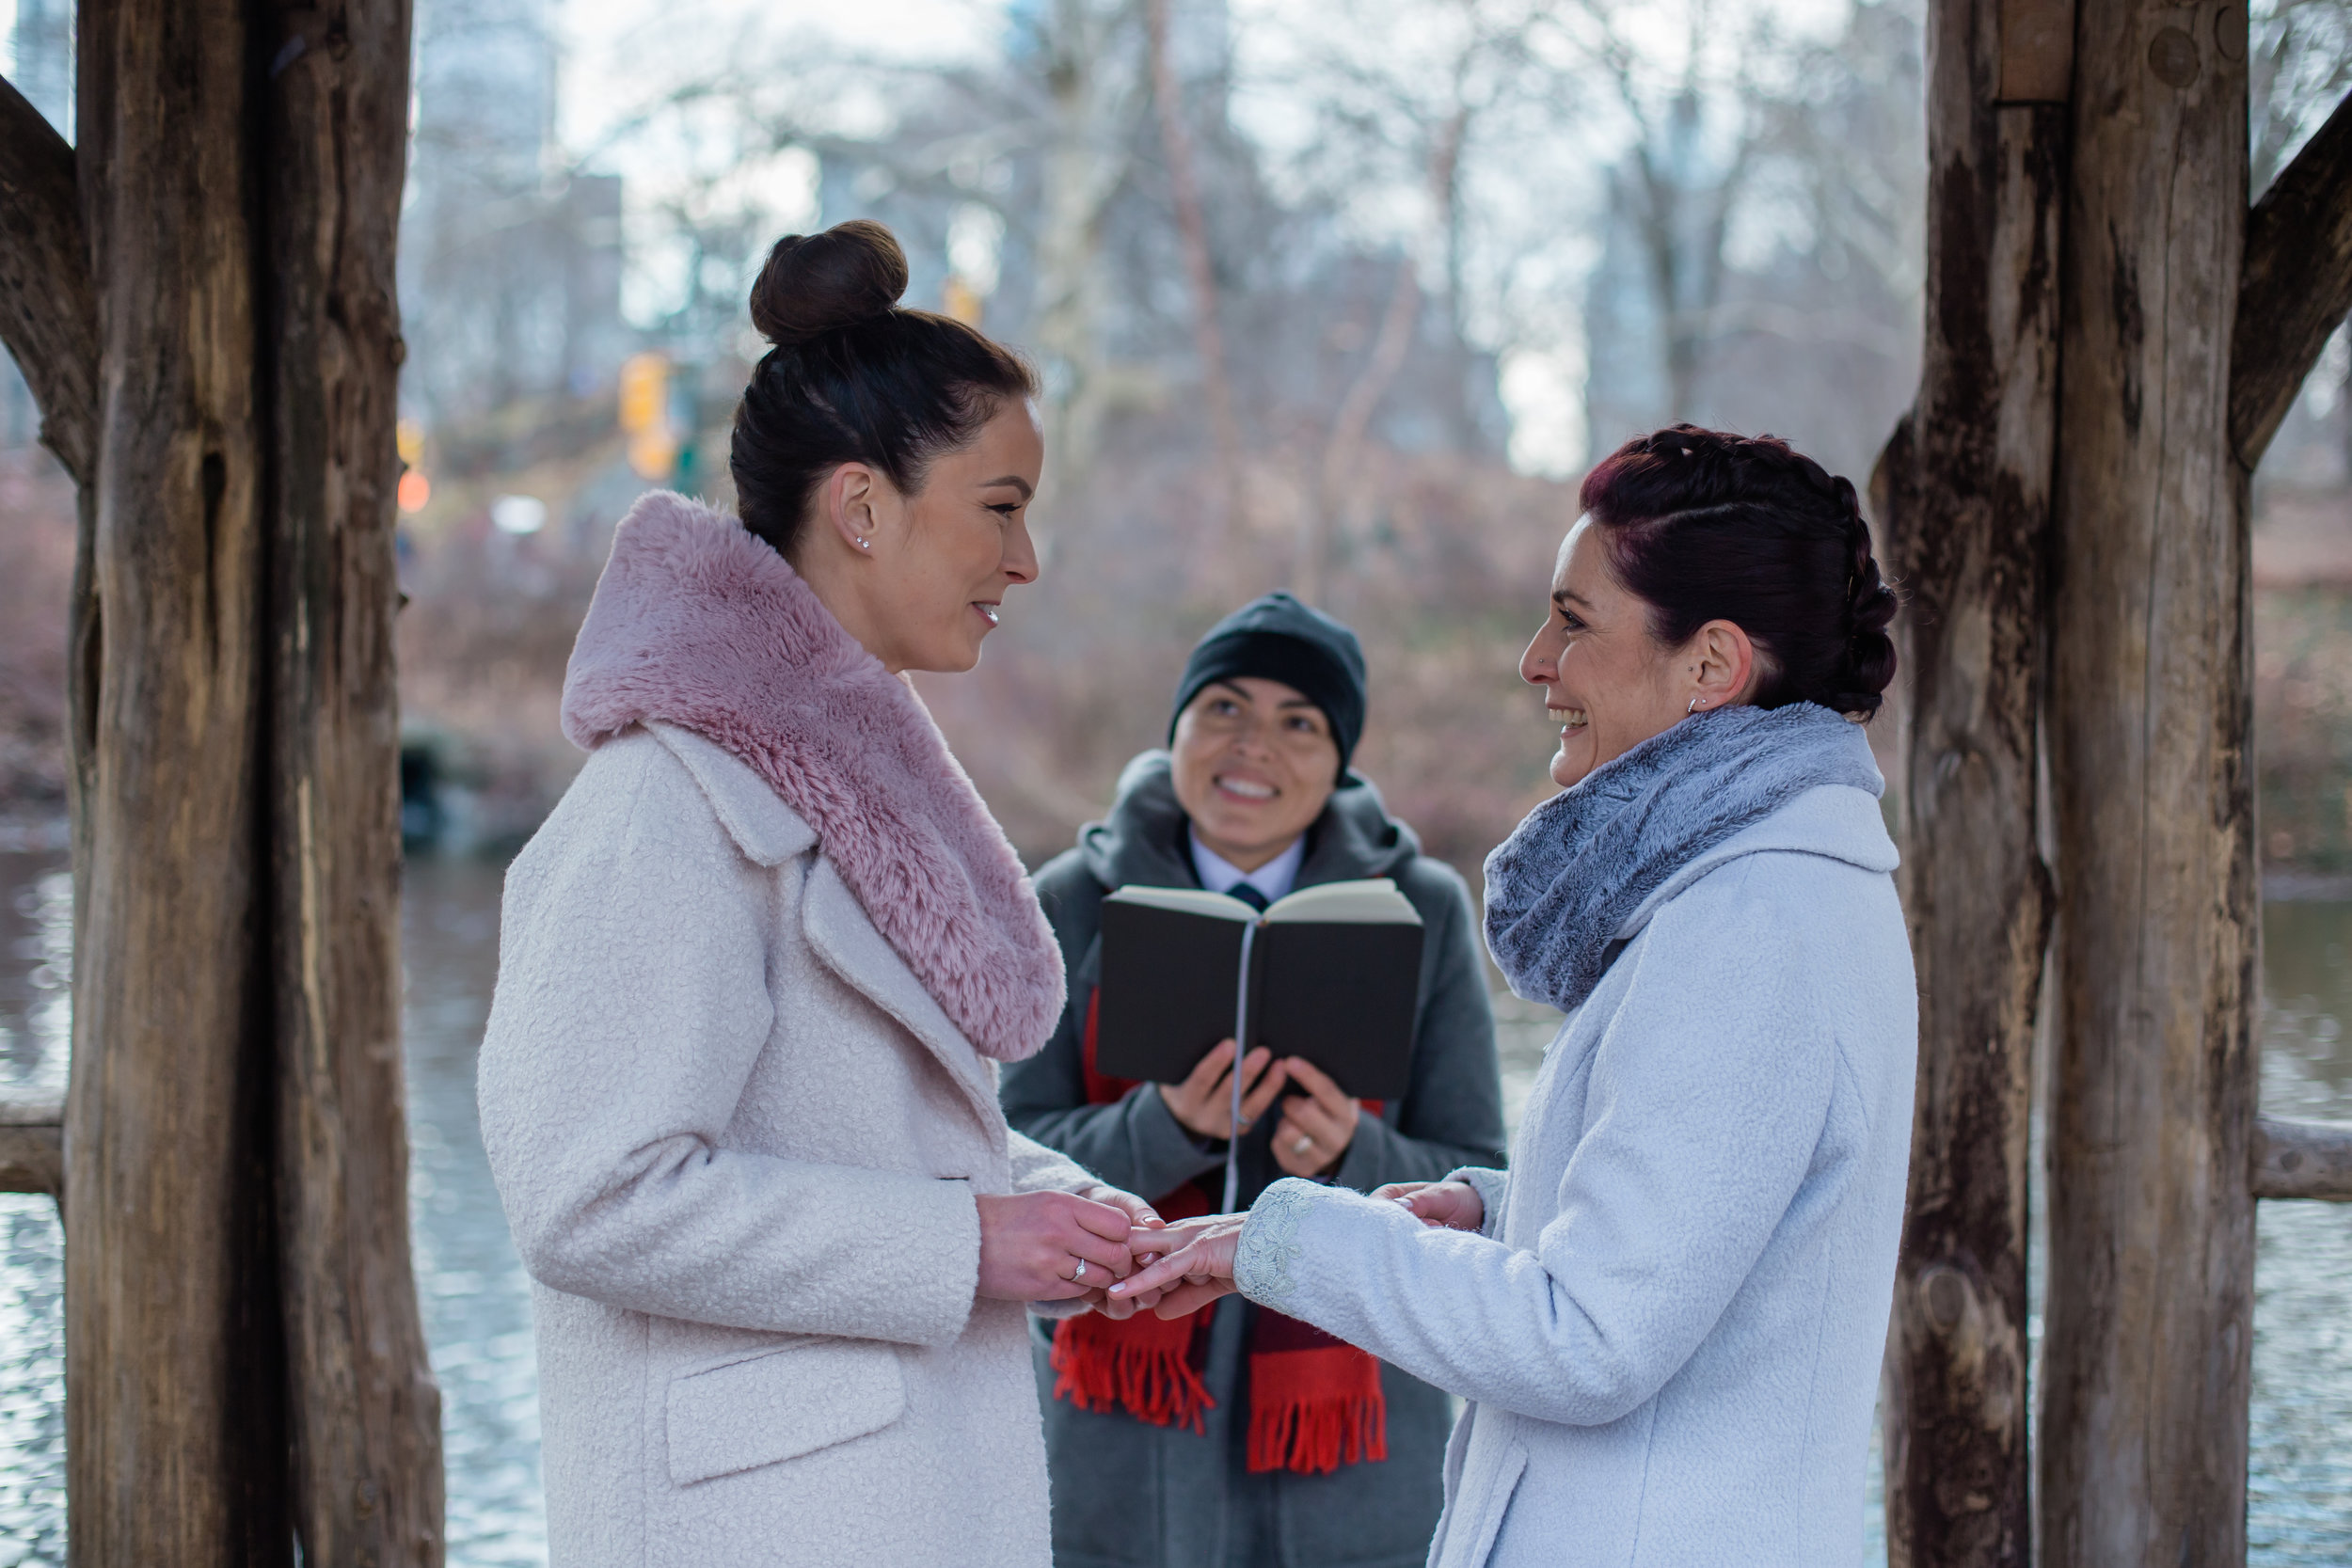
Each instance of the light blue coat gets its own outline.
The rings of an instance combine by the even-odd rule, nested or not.
[[[1905,927],[1890,876],[1898,858],[1868,792],[1833,784],[1812,789],[1684,867],[1626,921],[1616,960],[1547,1051],[1508,1173],[1462,1170],[1486,1198],[1484,1234],[1426,1229],[1398,1206],[1294,1180],[1272,1185],[1254,1206],[1240,1243],[1235,1276],[1246,1295],[1329,1331],[1470,1402],[1447,1449],[1445,1513],[1431,1551],[1432,1568],[1838,1567],[1861,1560],[1867,1446],[1904,1200],[1915,1069],[1916,993]]]

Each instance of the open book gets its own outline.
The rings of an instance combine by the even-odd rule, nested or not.
[[[1103,907],[1097,1068],[1107,1076],[1163,1082],[1182,1081],[1206,1052],[1227,1037],[1311,1061],[1352,1097],[1399,1099],[1408,1086],[1423,933],[1420,914],[1391,880],[1379,879],[1326,883],[1297,890],[1261,913],[1240,898],[1200,890],[1127,886],[1108,895]]]

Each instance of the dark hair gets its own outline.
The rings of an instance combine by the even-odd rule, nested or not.
[[[1651,634],[1669,646],[1681,646],[1708,620],[1729,620],[1746,632],[1760,657],[1756,705],[1771,708],[1804,700],[1850,715],[1874,716],[1896,672],[1897,655],[1885,630],[1899,609],[1898,594],[1883,581],[1853,485],[1772,436],[1747,437],[1681,423],[1627,442],[1589,473],[1580,490],[1581,506],[1600,531],[1616,580],[1649,606]]]
[[[730,461],[739,514],[748,531],[787,555],[797,542],[813,496],[835,468],[848,461],[869,464],[908,495],[919,491],[933,459],[969,444],[1007,400],[1036,395],[1033,372],[1013,353],[961,321],[896,305],[909,282],[905,255],[886,227],[860,218],[813,235],[788,235],[776,242],[749,294],[752,322],[773,346],[755,369],[735,419]]]

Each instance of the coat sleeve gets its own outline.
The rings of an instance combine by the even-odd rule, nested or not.
[[[1391,1182],[1435,1180],[1462,1165],[1501,1166],[1504,1161],[1500,1074],[1492,1010],[1466,891],[1457,878],[1431,862],[1420,868],[1440,892],[1423,904],[1438,917],[1428,922],[1428,939],[1436,950],[1432,984],[1418,1019],[1409,1088],[1393,1121],[1366,1115],[1331,1180],[1337,1185],[1366,1193]]]
[[[1425,1228],[1399,1208],[1295,1180],[1268,1188],[1246,1223],[1235,1267],[1245,1294],[1350,1341],[1449,1391],[1541,1420],[1583,1425],[1613,1422],[1643,1405],[1690,1359],[1747,1278],[1804,1179],[1828,1118],[1839,1053],[1808,992],[1799,913],[1741,895],[1759,857],[1748,857],[1699,883],[1671,903],[1625,959],[1640,965],[1595,1053],[1581,1137],[1562,1176],[1553,1218],[1530,1252],[1478,1234]]]
[[[550,1288],[623,1308],[723,1326],[944,1345],[961,1334],[977,1287],[977,1209],[966,1183],[851,1165],[789,1161],[723,1145],[775,1017],[765,946],[778,881],[803,870],[761,868],[742,856],[683,767],[656,742],[623,738],[601,751],[508,878],[498,986],[481,1057],[479,1089],[485,1143],[516,1245],[530,1274]]]
[[[1018,1193],[1051,1191],[1077,1193],[1098,1184],[1097,1178],[1063,1154],[1015,1131],[1008,1137],[1011,1191]]]

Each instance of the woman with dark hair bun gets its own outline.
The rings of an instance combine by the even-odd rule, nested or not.
[[[1049,1558],[1046,1466],[1024,1310],[1079,1311],[1131,1268],[1130,1231],[1159,1223],[1148,1206],[1008,1128],[994,1096],[993,1069],[1042,1048],[1063,1006],[1060,954],[1020,863],[903,675],[971,669],[1009,592],[1039,574],[1024,516],[1042,466],[1030,374],[1014,356],[961,323],[898,307],[907,267],[887,230],[854,222],[777,243],[752,293],[753,318],[774,343],[746,387],[732,448],[739,519],[668,493],[645,496],[620,526],[566,674],[562,720],[590,759],[507,878],[499,984],[479,1069],[484,1137],[516,1245],[534,1281],[550,1561],[557,1566],[944,1563],[1043,1568]]]
[[[1468,1401],[1450,1445],[1435,1568],[1625,1565],[1826,1568],[1861,1561],[1867,1443],[1905,1194],[1915,1045],[1915,988],[1876,771],[1862,732],[1896,670],[1886,628],[1896,610],[1850,484],[1772,437],[1746,438],[1681,425],[1627,443],[1588,476],[1520,674],[1542,690],[1561,793],[1534,811],[1486,863],[1487,948],[1517,993],[1567,1014],[1531,1092],[1508,1171],[1471,1168],[1361,1196],[1295,1180],[1272,1183],[1246,1214],[1176,1223],[1160,1240],[1170,1253],[1112,1289],[1113,1297],[1180,1314],[1230,1291],[1311,1323]]]

